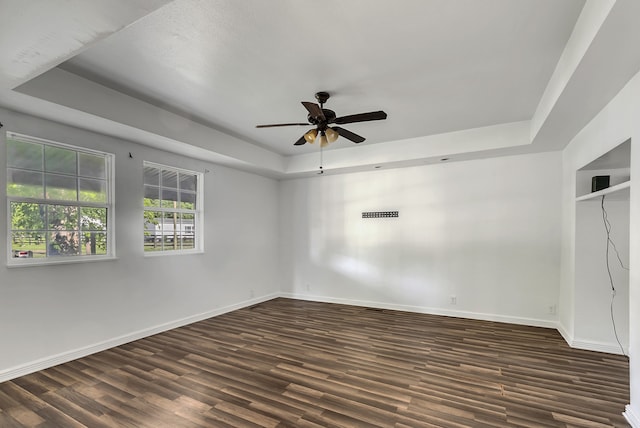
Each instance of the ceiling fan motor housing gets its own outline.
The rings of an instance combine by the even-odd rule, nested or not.
[[[336,114],[333,110],[327,109],[322,109],[325,119],[324,121],[318,120],[315,118],[310,115],[312,114],[308,114],[307,118],[310,124],[317,125],[322,125],[322,124],[326,125],[334,122],[336,118]]]

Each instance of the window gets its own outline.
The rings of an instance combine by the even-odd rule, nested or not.
[[[144,162],[144,251],[148,253],[181,252],[198,252],[202,250],[202,230],[200,226],[202,201],[201,202],[202,174],[194,172],[156,164]]]
[[[10,222],[8,235],[10,240],[9,264],[22,264],[90,259],[113,255],[111,240],[112,232],[112,173],[113,155],[11,133],[7,133],[7,196]]]

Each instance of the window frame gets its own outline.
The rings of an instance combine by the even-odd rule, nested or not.
[[[143,213],[143,252],[145,257],[157,257],[175,255],[200,254],[204,253],[204,197],[204,173],[188,169],[145,160],[143,163],[143,193],[142,197]],[[144,186],[148,184],[144,182],[144,171],[146,167],[158,168],[160,172],[165,171],[169,171],[191,175],[196,177],[195,203],[196,209],[192,210],[183,208],[169,208],[160,206],[152,207],[144,206],[145,195]],[[176,249],[149,251],[145,250],[144,232],[146,232],[146,220],[144,216],[146,212],[178,213],[183,214],[194,214],[194,224],[190,227],[195,227],[194,240],[194,247],[186,249]],[[163,187],[160,182],[158,188],[160,191]]]
[[[7,261],[7,267],[20,267],[44,265],[54,265],[74,263],[81,263],[112,260],[116,259],[115,230],[115,154],[38,137],[7,131],[5,135],[5,146],[6,158],[3,170],[5,175],[6,183],[4,187],[6,205],[7,221],[6,227],[7,235],[6,239]],[[48,199],[44,196],[40,198],[10,196],[7,191],[9,183],[8,177],[9,163],[7,139],[39,145],[53,147],[70,150],[76,153],[76,162],[78,154],[85,154],[103,157],[105,161],[106,202],[100,203],[80,200],[80,195],[76,195],[76,200]],[[68,255],[56,257],[47,254],[44,258],[28,258],[14,257],[12,241],[13,232],[12,223],[12,203],[32,203],[48,206],[65,206],[78,208],[78,216],[83,208],[106,208],[106,245],[105,254],[88,254]],[[84,177],[77,169],[74,175],[76,181]],[[40,172],[45,175],[47,172],[43,166]],[[49,226],[44,230],[49,233]],[[78,232],[84,232],[79,227]]]

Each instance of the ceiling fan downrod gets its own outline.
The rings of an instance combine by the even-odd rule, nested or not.
[[[319,103],[322,110],[323,106],[330,97],[330,95],[328,92],[320,91],[315,94],[315,96],[316,99]]]

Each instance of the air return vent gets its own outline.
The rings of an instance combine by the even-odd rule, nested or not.
[[[399,212],[397,211],[378,211],[376,212],[362,212],[362,218],[395,218],[399,217]]]

